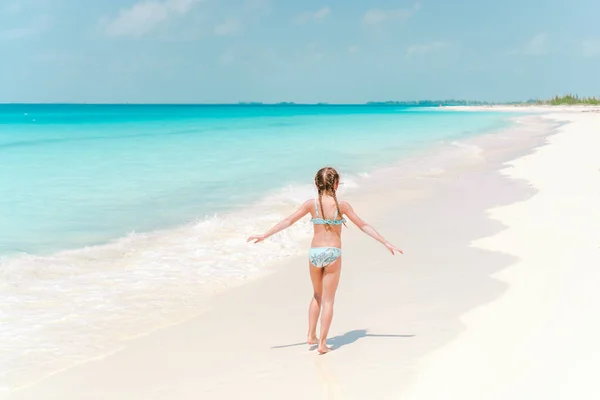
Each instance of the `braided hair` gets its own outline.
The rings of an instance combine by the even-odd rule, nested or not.
[[[319,197],[319,205],[321,210],[322,218],[326,219],[325,218],[324,211],[322,203],[322,198],[323,194],[327,194],[333,197],[336,207],[338,216],[341,217],[341,214],[336,194],[336,185],[340,182],[340,177],[338,173],[334,168],[330,167],[324,167],[317,172],[315,176],[315,184],[317,188]],[[329,225],[327,225],[327,229],[330,229]]]

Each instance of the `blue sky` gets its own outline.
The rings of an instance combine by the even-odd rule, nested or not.
[[[594,0],[477,0],[381,0],[377,1],[337,0],[325,1],[225,0],[0,0],[0,102],[195,102],[280,101],[354,103],[375,100],[399,100],[456,98],[490,100],[518,100],[570,92],[600,96],[600,27],[600,1]]]

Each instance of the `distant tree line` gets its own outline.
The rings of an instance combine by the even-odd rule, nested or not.
[[[446,99],[444,100],[426,100],[404,101],[397,101],[367,102],[368,105],[395,105],[418,106],[452,106],[487,105],[495,104],[490,102],[470,100]]]
[[[546,105],[600,105],[600,98],[594,97],[580,97],[576,95],[569,94],[561,96],[555,95],[552,99],[548,100],[542,100],[538,99],[535,104]]]
[[[594,105],[600,105],[600,98],[596,97],[581,97],[571,94],[560,96],[557,95],[548,100],[536,99],[536,98],[525,101],[499,102],[490,102],[470,100],[458,100],[454,99],[440,100],[401,101],[368,102],[369,105],[405,105],[428,106],[460,106],[515,105]]]
[[[439,100],[392,101],[375,101],[367,102],[366,105],[379,106],[416,106],[427,107],[450,106],[480,106],[503,105],[583,105],[600,105],[600,98],[596,97],[581,97],[571,94],[560,96],[557,95],[548,100],[544,100],[535,98],[524,101],[508,101],[492,102],[472,100],[449,99]],[[313,105],[315,104],[297,104],[293,102],[281,102],[273,104],[279,106]],[[239,105],[269,105],[269,103],[253,102],[240,102]],[[316,104],[325,106],[330,104],[321,102]]]

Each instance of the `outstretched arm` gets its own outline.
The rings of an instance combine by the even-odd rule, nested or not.
[[[314,203],[312,200],[308,200],[299,208],[292,214],[282,220],[270,229],[265,233],[260,235],[254,235],[248,238],[247,242],[253,241],[254,243],[258,243],[263,241],[269,237],[289,227],[295,223],[300,219],[310,212],[310,210]]]
[[[340,202],[340,208],[343,214],[344,214],[358,227],[365,233],[384,245],[392,254],[396,251],[403,255],[403,251],[396,247],[391,244],[386,240],[371,226],[359,217],[353,209],[348,202]]]

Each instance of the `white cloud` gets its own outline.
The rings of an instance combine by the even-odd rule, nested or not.
[[[8,29],[0,30],[0,40],[4,40],[8,41],[22,39],[36,34],[39,31],[34,27],[19,27],[17,28],[12,28]]]
[[[202,0],[143,0],[128,8],[120,10],[119,14],[114,18],[102,21],[105,25],[107,34],[111,36],[125,36],[140,37],[150,32],[167,20],[175,16],[180,16],[186,14],[197,3]]]
[[[548,37],[546,33],[538,33],[533,37],[521,46],[507,52],[508,55],[520,55],[539,56],[544,55],[548,53]]]
[[[269,4],[269,0],[246,0],[245,3],[245,8],[250,9],[264,9],[268,8]]]
[[[416,56],[430,53],[434,53],[450,47],[450,43],[443,41],[436,41],[428,43],[420,44],[415,44],[411,45],[406,49],[405,53],[405,57],[409,58]]]
[[[241,28],[241,23],[239,19],[234,18],[230,18],[219,24],[215,26],[214,31],[215,35],[232,35],[238,32]]]
[[[296,24],[305,24],[312,21],[320,21],[322,20],[331,13],[331,8],[327,6],[319,9],[313,12],[305,12],[299,15],[296,19]]]
[[[39,16],[30,23],[24,26],[19,26],[11,28],[4,29],[0,29],[0,40],[9,41],[22,39],[40,34],[48,25],[49,19],[45,16]]]
[[[378,25],[386,22],[391,21],[403,22],[411,18],[420,8],[420,2],[416,2],[413,7],[407,8],[401,8],[384,10],[380,9],[373,9],[369,10],[364,14],[363,18],[363,22],[368,25]]]
[[[584,57],[591,58],[596,56],[600,56],[600,39],[586,39],[588,40],[583,40],[581,43],[581,50]]]
[[[323,18],[327,16],[331,11],[329,7],[327,6],[328,7],[324,7],[318,10],[314,13],[314,19],[316,19],[318,20]]]
[[[22,10],[22,5],[17,1],[11,1],[9,0],[0,6],[0,15],[5,14],[13,14],[17,13]]]
[[[523,54],[536,55],[542,55],[547,53],[547,37],[546,33],[540,33],[536,35],[528,42],[527,42],[523,50]]]

